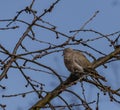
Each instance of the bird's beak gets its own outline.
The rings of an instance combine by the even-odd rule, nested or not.
[[[64,55],[64,50],[62,55],[63,57]]]

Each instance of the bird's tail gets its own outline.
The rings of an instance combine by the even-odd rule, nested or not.
[[[83,70],[89,74],[89,76],[90,76],[94,78],[104,80],[102,81],[107,82],[106,78],[100,75],[99,75],[97,71],[91,68],[88,68]]]

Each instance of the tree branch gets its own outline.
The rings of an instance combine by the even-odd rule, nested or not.
[[[38,110],[43,107],[54,98],[57,96],[63,91],[70,86],[71,86],[80,80],[78,78],[73,80],[73,76],[72,78],[71,75],[70,75],[67,80],[62,83],[52,91],[47,94],[44,98],[45,99],[40,100],[28,110]],[[106,56],[98,59],[99,60],[94,61],[92,67],[95,68],[96,68],[107,62],[109,60],[113,58],[118,54],[120,53],[120,48],[117,48],[117,49]],[[97,84],[91,83],[95,85]]]
[[[104,64],[109,60],[113,58],[117,55],[120,54],[120,48],[115,49],[113,52],[112,52],[106,56],[104,57],[102,57],[92,63],[92,68],[96,68]]]

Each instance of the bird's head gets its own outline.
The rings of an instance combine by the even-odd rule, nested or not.
[[[65,48],[63,52],[63,56],[64,55],[67,53],[70,53],[74,50],[71,48]]]

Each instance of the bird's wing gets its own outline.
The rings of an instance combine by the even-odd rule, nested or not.
[[[92,68],[90,68],[88,67],[92,65],[91,64],[89,60],[87,59],[85,55],[78,51],[77,50],[74,54],[74,59],[75,63],[82,67],[84,71],[85,72],[89,73],[90,76],[95,78],[100,79],[104,81],[106,81],[106,79],[102,76],[97,73],[97,71]]]
[[[86,67],[91,65],[91,64],[88,59],[87,59],[85,55],[78,51],[77,50],[74,54],[75,58],[75,62],[79,65],[80,65],[85,68]]]

